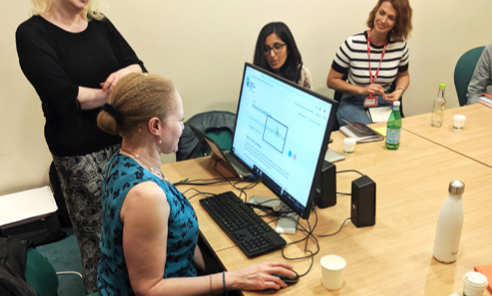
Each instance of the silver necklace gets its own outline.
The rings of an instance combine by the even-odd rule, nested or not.
[[[138,154],[133,154],[121,148],[121,152],[122,151],[130,155],[133,155],[135,159],[138,163],[144,167],[148,168],[149,171],[155,175],[161,178],[161,180],[165,181],[169,181],[168,180],[159,169],[152,166],[150,166],[144,163],[144,162],[140,157]]]

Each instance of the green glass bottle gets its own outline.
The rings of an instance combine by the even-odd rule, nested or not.
[[[394,101],[393,104],[392,112],[389,119],[387,123],[387,127],[385,143],[386,148],[391,150],[395,150],[399,148],[402,124],[400,112],[400,101]]]

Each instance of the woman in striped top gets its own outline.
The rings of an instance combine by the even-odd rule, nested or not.
[[[370,30],[349,37],[340,47],[332,64],[327,80],[328,87],[343,93],[336,117],[341,125],[346,125],[345,119],[367,124],[371,123],[366,111],[369,106],[387,106],[392,105],[393,101],[399,100],[409,84],[409,51],[406,41],[412,28],[411,20],[412,10],[407,0],[380,0],[371,12],[367,24]]]

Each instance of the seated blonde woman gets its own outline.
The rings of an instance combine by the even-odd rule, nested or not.
[[[199,225],[193,208],[186,198],[168,181],[160,170],[160,153],[176,153],[180,136],[183,129],[183,105],[180,96],[170,81],[155,75],[129,74],[122,79],[112,92],[109,101],[98,116],[98,126],[108,133],[122,136],[122,148],[113,155],[108,163],[104,177],[102,197],[103,209],[103,223],[101,243],[101,258],[98,269],[98,286],[101,295],[213,295],[232,290],[246,290],[279,289],[287,286],[274,273],[295,276],[288,264],[281,262],[270,262],[251,265],[240,270],[197,276],[197,270],[205,271],[206,267],[202,252],[197,245],[199,234]]]

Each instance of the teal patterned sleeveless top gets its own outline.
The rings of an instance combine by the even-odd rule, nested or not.
[[[180,277],[194,277],[197,273],[196,268],[193,263],[194,253],[199,234],[197,217],[189,201],[171,184],[162,180],[142,167],[138,162],[128,156],[120,154],[118,150],[112,157],[107,165],[102,195],[103,223],[100,243],[101,255],[98,268],[98,287],[101,295],[135,295],[131,286],[123,251],[122,238],[124,226],[120,218],[121,207],[129,190],[138,184],[149,181],[155,182],[165,192],[170,209],[168,224],[168,232],[166,262],[163,272],[163,278]]]

